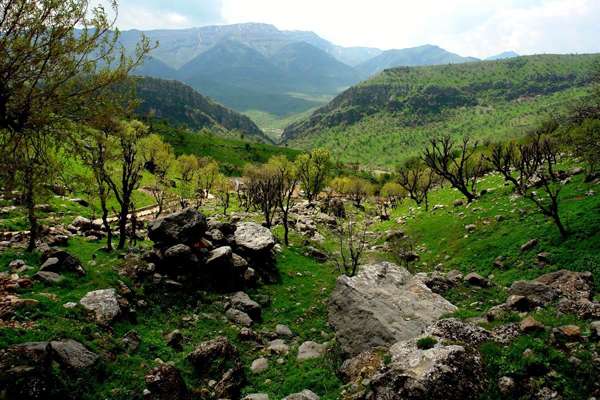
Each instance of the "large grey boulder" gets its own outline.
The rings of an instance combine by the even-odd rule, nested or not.
[[[51,389],[57,385],[55,380],[51,373],[51,369],[52,359],[50,346],[48,342],[29,342],[10,346],[0,350],[0,394],[0,398],[3,394],[7,399],[13,399],[42,400],[47,399]]]
[[[50,343],[54,356],[61,365],[72,370],[80,370],[88,368],[94,365],[98,361],[99,356],[89,350],[82,344],[74,340],[69,339],[61,341],[53,341]]]
[[[120,309],[116,291],[113,287],[109,289],[98,290],[89,292],[80,300],[80,304],[87,310],[93,313],[97,322],[104,324],[110,323],[113,320],[120,314]]]
[[[200,241],[207,228],[207,221],[204,215],[197,211],[192,209],[187,209],[180,212],[171,214],[158,219],[151,223],[148,229],[149,238],[153,241],[160,247],[167,247],[181,243],[191,245]]]
[[[369,398],[396,400],[412,400],[433,399],[460,400],[479,399],[486,386],[485,372],[479,354],[473,349],[457,345],[437,345],[432,348],[424,350],[418,348],[416,339],[396,343],[390,349],[391,363],[382,369],[380,373],[374,376],[370,383],[371,394]]]
[[[422,281],[409,273],[406,269],[387,262],[362,266],[355,277],[341,276],[338,280],[328,303],[329,321],[336,331],[336,335],[343,351],[351,356],[379,347],[388,347],[395,342],[414,338],[422,334],[426,328],[445,314],[454,312],[457,308],[441,296],[432,292]]]
[[[234,238],[236,245],[250,251],[259,252],[269,250],[274,246],[275,242],[274,236],[269,229],[253,222],[248,222],[239,224],[234,234]]]
[[[244,292],[239,291],[233,294],[230,299],[232,307],[236,309],[240,310],[244,312],[254,320],[259,320],[261,316],[261,306],[257,302],[253,300]]]

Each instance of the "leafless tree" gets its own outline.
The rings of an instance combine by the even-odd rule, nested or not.
[[[346,220],[339,220],[336,232],[338,237],[339,251],[338,257],[334,260],[339,271],[350,277],[355,276],[365,250],[367,245],[367,228],[366,224],[359,224],[354,218],[350,217]]]
[[[398,182],[406,191],[411,199],[418,205],[424,204],[427,211],[429,208],[429,192],[433,185],[433,171],[425,166],[420,160],[415,159],[408,162],[398,169]]]

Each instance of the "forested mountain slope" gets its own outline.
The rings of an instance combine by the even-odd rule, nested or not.
[[[408,156],[431,136],[444,133],[466,134],[485,139],[494,139],[514,137],[550,113],[557,112],[585,94],[585,87],[590,81],[594,67],[600,60],[599,55],[539,55],[504,60],[440,66],[390,69],[342,93],[326,106],[316,111],[309,117],[287,127],[283,135],[285,142],[303,147],[327,146],[341,159],[388,166]]]

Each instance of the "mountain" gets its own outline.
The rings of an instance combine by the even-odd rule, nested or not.
[[[132,73],[135,75],[143,76],[147,76],[164,79],[173,79],[177,75],[177,71],[161,61],[156,58],[151,56],[147,56],[142,64],[133,70]]]
[[[144,77],[135,77],[135,84],[136,95],[141,100],[136,112],[142,116],[148,116],[166,121],[173,125],[184,126],[193,130],[201,130],[205,128],[218,131],[224,134],[231,133],[240,133],[258,141],[270,143],[271,141],[249,118],[218,104],[186,85],[176,81]]]
[[[388,50],[373,58],[357,66],[358,71],[365,77],[372,76],[386,69],[403,66],[419,66],[430,65],[453,64],[477,61],[477,59],[469,57],[463,57],[445,50],[437,46],[431,45],[426,45],[417,47],[398,50]]]
[[[484,140],[496,140],[518,136],[551,113],[556,114],[587,93],[586,85],[590,82],[595,63],[600,61],[600,55],[542,55],[514,58],[505,60],[422,67],[402,67],[388,70],[344,92],[306,118],[290,125],[284,130],[283,140],[290,145],[305,148],[324,146],[330,148],[335,156],[345,161],[359,161],[368,165],[392,165],[412,155],[421,148],[432,135],[446,133],[458,136],[468,134]]]
[[[513,51],[507,51],[502,53],[486,58],[487,61],[493,61],[506,59],[518,57],[520,56],[519,54]]]

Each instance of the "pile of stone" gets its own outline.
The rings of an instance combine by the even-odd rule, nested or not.
[[[275,282],[278,278],[273,252],[275,238],[269,229],[252,222],[245,222],[236,224],[209,220],[201,213],[191,208],[159,219],[149,225],[148,236],[154,243],[154,249],[143,257],[150,265],[136,272],[149,278],[156,284],[164,284],[180,288],[189,287],[226,292],[230,292],[253,286],[260,280],[267,282]]]
[[[87,218],[81,216],[77,216],[70,225],[66,228],[71,234],[78,235],[89,238],[93,240],[99,240],[106,236],[106,232],[104,227],[101,221],[95,220],[93,221]]]

